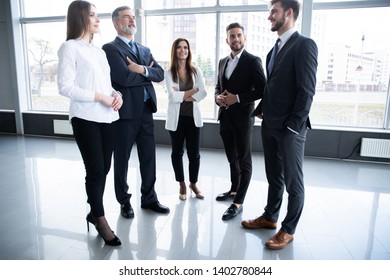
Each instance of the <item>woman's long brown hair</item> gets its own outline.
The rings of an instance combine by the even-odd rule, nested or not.
[[[90,20],[89,18],[92,4],[86,1],[82,1],[76,0],[78,1],[74,1],[69,5],[66,20],[67,18],[67,33],[66,40],[75,39],[82,37],[88,30]]]
[[[197,75],[196,69],[195,68],[192,63],[192,55],[190,47],[190,45],[187,39],[182,38],[178,38],[173,42],[171,50],[171,59],[170,68],[172,76],[173,81],[177,83],[178,81],[178,76],[179,66],[177,57],[176,53],[176,49],[180,42],[184,41],[187,43],[188,49],[188,55],[186,61],[186,65],[185,65],[187,76],[187,80],[190,81],[192,80],[192,74]]]

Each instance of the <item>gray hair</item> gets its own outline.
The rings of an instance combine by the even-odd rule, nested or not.
[[[112,12],[112,20],[115,20],[119,18],[119,12],[123,11],[124,10],[133,10],[128,6],[121,6],[117,8]]]

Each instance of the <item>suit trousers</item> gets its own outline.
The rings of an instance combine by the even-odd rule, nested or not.
[[[86,170],[85,184],[87,196],[87,201],[90,205],[93,216],[98,217],[104,216],[103,197],[107,175],[110,169],[115,140],[115,128],[116,122],[110,124],[93,122],[74,117],[71,122],[75,139],[81,154]]]
[[[116,199],[121,204],[129,203],[131,196],[128,192],[129,186],[127,182],[128,170],[128,165],[133,145],[136,143],[138,156],[141,179],[141,205],[146,205],[157,201],[157,196],[154,188],[156,179],[156,148],[154,134],[154,128],[153,113],[151,107],[145,102],[142,115],[140,119],[119,119],[117,126],[117,139],[114,151],[114,179]]]
[[[288,129],[278,129],[268,128],[263,120],[262,127],[262,137],[265,163],[266,175],[268,182],[268,194],[267,203],[263,216],[268,220],[275,222],[278,220],[283,198],[285,186],[288,197],[287,213],[285,218],[280,229],[290,234],[294,234],[304,206],[304,197],[305,193],[304,188],[303,167],[304,151],[304,147],[306,139],[307,129],[305,125],[298,134],[292,132]]]
[[[230,169],[231,185],[230,192],[237,192],[233,201],[234,203],[243,204],[252,174],[252,159],[251,155],[252,143],[252,137],[254,118],[252,117],[247,121],[237,122],[231,119],[233,117],[226,114],[220,115],[220,133],[224,146]]]
[[[186,146],[189,164],[189,181],[194,184],[197,183],[200,165],[200,128],[196,127],[194,121],[194,117],[184,116],[179,116],[178,125],[176,131],[169,131],[171,137],[172,149],[171,158],[172,164],[175,174],[175,178],[177,182],[184,182],[183,156],[184,152],[184,141],[186,144]]]

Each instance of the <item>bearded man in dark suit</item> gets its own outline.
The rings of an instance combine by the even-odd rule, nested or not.
[[[223,220],[228,220],[236,216],[242,212],[243,204],[251,178],[252,172],[252,160],[251,156],[252,142],[252,134],[254,122],[254,117],[251,115],[254,109],[254,101],[260,99],[262,96],[265,84],[265,76],[260,58],[249,53],[244,49],[246,38],[244,34],[244,27],[238,23],[232,23],[226,28],[227,36],[226,41],[231,50],[230,55],[220,60],[219,64],[218,77],[217,83],[215,89],[215,98],[216,104],[220,107],[218,119],[220,123],[220,134],[224,145],[225,151],[230,167],[230,175],[231,183],[230,190],[221,194],[216,197],[217,201],[233,200],[233,202],[225,212],[222,217]]]
[[[140,165],[141,183],[141,208],[164,214],[169,213],[169,208],[160,204],[155,191],[156,169],[154,126],[153,114],[157,109],[157,103],[156,94],[152,82],[161,82],[164,78],[164,71],[157,62],[152,55],[150,49],[134,41],[134,36],[137,30],[135,17],[132,9],[126,6],[116,8],[112,14],[112,20],[118,35],[115,40],[103,46],[111,69],[111,79],[113,88],[122,93],[123,105],[119,111],[120,117],[117,126],[117,142],[114,151],[114,176],[116,197],[121,206],[121,215],[126,218],[134,218],[134,212],[130,202],[131,194],[128,193],[129,187],[127,183],[128,163],[133,145],[136,142]]]
[[[318,50],[316,44],[313,40],[298,33],[294,27],[299,14],[300,4],[295,0],[272,0],[270,4],[271,8],[268,19],[271,23],[271,30],[278,33],[278,40],[274,47],[267,56],[267,82],[262,100],[253,114],[262,118],[262,136],[266,173],[269,186],[267,204],[262,215],[255,219],[242,221],[243,227],[251,229],[276,229],[285,188],[288,194],[287,214],[281,224],[281,229],[264,245],[270,249],[282,249],[294,239],[294,234],[303,209],[304,201],[304,188],[303,171],[304,149],[307,131],[311,126],[309,118],[309,113],[315,92]]]

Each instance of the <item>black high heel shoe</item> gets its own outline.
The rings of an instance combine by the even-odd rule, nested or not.
[[[89,233],[89,223],[93,224],[95,227],[96,229],[96,223],[97,223],[95,218],[93,217],[91,213],[87,213],[89,214],[86,216],[87,225],[87,229]]]
[[[101,237],[102,237],[106,245],[113,246],[120,246],[121,244],[121,242],[119,238],[114,234],[114,238],[111,240],[106,240],[103,236],[100,230],[98,229],[97,224],[96,218],[93,217],[91,213],[89,213],[86,217],[87,225],[87,229],[89,233],[89,223],[93,224]],[[114,233],[113,230],[112,233]]]
[[[90,213],[86,216],[87,224],[87,229],[89,233],[89,223],[93,224],[95,227],[96,229],[96,218],[93,217],[91,213]],[[112,231],[113,233],[115,232],[113,231]]]
[[[114,238],[111,240],[106,240],[103,236],[98,228],[96,226],[96,229],[101,237],[102,237],[106,245],[113,246],[120,246],[121,244],[121,242],[119,238],[114,234]]]

